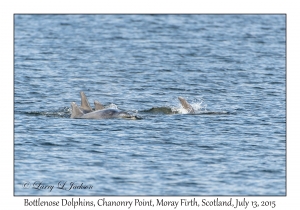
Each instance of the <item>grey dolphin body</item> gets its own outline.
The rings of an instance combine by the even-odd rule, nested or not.
[[[136,117],[129,114],[129,113],[115,109],[107,109],[97,110],[92,112],[86,113],[82,112],[76,104],[75,102],[71,102],[72,110],[71,118],[76,119],[104,119],[115,118],[119,118],[136,119]]]
[[[191,105],[182,97],[178,97],[179,100],[183,108],[187,110],[189,112],[187,113],[195,114],[195,111]]]

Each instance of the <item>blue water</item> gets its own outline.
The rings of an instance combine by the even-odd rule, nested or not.
[[[14,15],[14,195],[286,195],[286,15]],[[113,107],[130,112],[138,116],[138,120],[117,119],[99,120],[70,119],[70,102],[80,103],[80,91],[84,91],[91,105],[96,99],[107,107]],[[184,114],[177,97],[185,97],[196,110],[196,114]],[[92,186],[92,189],[77,189],[65,190],[57,188],[62,182],[69,186],[72,181],[77,185]],[[54,186],[53,190],[49,191],[49,186]]]

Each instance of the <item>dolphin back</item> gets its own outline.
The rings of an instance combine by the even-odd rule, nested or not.
[[[128,118],[133,119],[133,115],[132,117],[129,113],[122,111],[120,111],[116,109],[104,109],[102,110],[98,110],[88,113],[85,114],[80,116],[79,118],[88,119],[102,119],[119,118]]]

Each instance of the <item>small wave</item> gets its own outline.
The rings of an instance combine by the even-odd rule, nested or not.
[[[65,108],[61,108],[57,110],[49,111],[34,111],[24,112],[22,113],[28,115],[33,116],[41,116],[52,117],[56,117],[69,118],[70,116],[70,108],[68,107],[63,107]]]
[[[202,111],[195,114],[198,115],[224,115],[222,114],[226,115],[227,114],[231,114],[229,112],[225,111]]]
[[[61,145],[50,142],[44,142],[42,143],[41,144],[41,145],[46,146],[61,146]]]

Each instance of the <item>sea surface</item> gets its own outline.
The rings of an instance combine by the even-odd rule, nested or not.
[[[226,195],[268,195],[286,196],[286,15],[40,15],[14,14],[14,195],[113,195],[122,196],[209,195],[219,196]],[[80,103],[80,91],[84,91],[92,107],[94,100],[98,100],[107,108],[117,108],[137,116],[138,120],[118,119],[89,120],[85,119],[70,119],[71,102]],[[179,103],[178,96],[184,97],[195,109],[196,114],[188,114]]]

